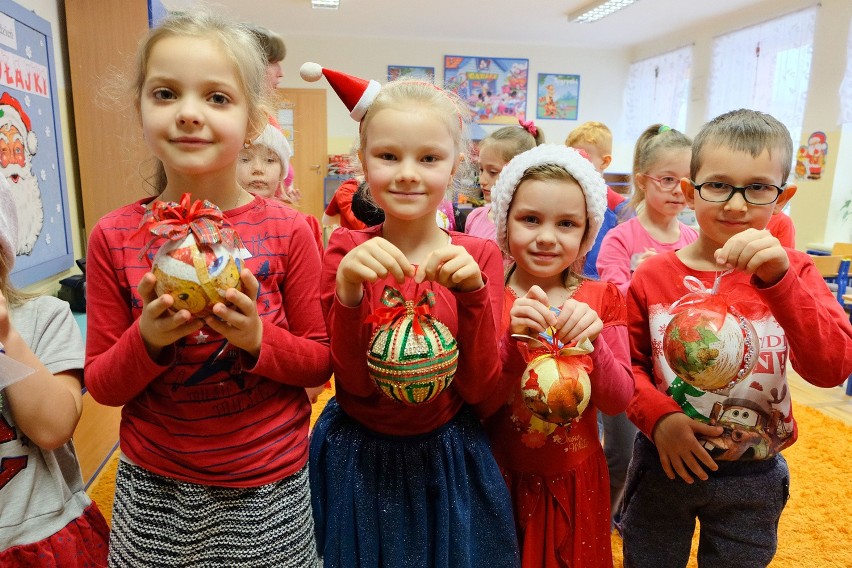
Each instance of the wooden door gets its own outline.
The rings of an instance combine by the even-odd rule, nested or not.
[[[327,143],[326,89],[317,89],[286,88],[277,90],[285,107],[293,113],[293,162],[295,173],[295,187],[300,190],[302,196],[298,209],[321,220],[324,209],[323,182],[326,175],[328,162]],[[282,128],[287,129],[286,121],[281,123]]]

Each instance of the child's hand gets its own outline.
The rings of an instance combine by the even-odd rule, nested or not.
[[[477,263],[464,247],[456,245],[447,245],[430,253],[424,262],[419,265],[415,274],[415,282],[419,283],[427,280],[436,282],[447,288],[463,292],[468,292],[478,290],[484,286],[480,268]]]
[[[651,257],[657,255],[657,251],[652,247],[646,247],[642,253],[636,255],[635,260],[635,264],[633,267],[633,271],[646,260]]]
[[[715,251],[715,258],[717,263],[724,266],[741,270],[754,275],[769,286],[778,282],[787,271],[790,265],[786,250],[782,247],[779,241],[769,231],[750,228],[731,237],[722,248]]]
[[[603,329],[603,323],[597,313],[587,304],[569,298],[561,307],[561,311],[556,322],[557,338],[564,343],[568,343],[587,336],[590,341],[594,341]]]
[[[167,293],[158,297],[155,290],[156,278],[152,273],[148,272],[142,278],[137,287],[137,291],[143,303],[143,308],[139,323],[140,333],[149,355],[153,360],[157,360],[163,348],[172,344],[179,339],[196,332],[203,327],[204,322],[193,317],[188,310],[182,309],[174,313],[169,310],[174,303],[173,297]]]
[[[711,426],[695,420],[680,412],[676,412],[662,417],[653,431],[653,439],[658,451],[663,469],[669,479],[674,480],[677,473],[687,484],[691,484],[695,481],[690,472],[702,480],[707,480],[708,476],[702,465],[713,471],[718,469],[717,464],[702,445],[696,435],[712,437],[721,435],[724,429],[720,426]]]
[[[249,269],[245,268],[241,271],[240,276],[245,293],[233,288],[228,289],[225,293],[225,299],[231,304],[217,303],[213,306],[213,314],[206,317],[204,321],[209,327],[226,338],[230,344],[245,351],[256,359],[259,355],[262,338],[262,324],[258,314],[256,300],[259,288],[259,283]]]
[[[556,315],[548,308],[548,298],[546,294],[538,285],[531,287],[525,295],[516,299],[510,311],[510,333],[535,336],[549,327],[556,325],[557,320]]]
[[[336,279],[337,297],[343,305],[353,307],[359,304],[363,296],[363,282],[375,282],[392,274],[398,283],[402,283],[407,276],[414,276],[414,268],[400,250],[384,238],[378,237],[369,240],[354,248],[345,255],[338,267]]]

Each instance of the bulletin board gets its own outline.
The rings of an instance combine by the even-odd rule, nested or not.
[[[11,277],[13,285],[21,287],[55,275],[73,266],[73,250],[63,149],[56,83],[56,62],[50,23],[10,0],[0,0],[0,169],[9,183],[18,214],[18,239],[15,264]]]

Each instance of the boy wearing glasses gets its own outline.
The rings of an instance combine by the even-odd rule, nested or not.
[[[690,170],[691,178],[680,181],[687,203],[695,209],[700,237],[682,250],[652,257],[636,271],[626,299],[636,390],[626,413],[639,429],[622,507],[625,567],[686,566],[696,519],[701,519],[698,566],[767,566],[777,549],[777,524],[788,497],[789,471],[780,451],[795,442],[797,434],[786,378],[787,360],[806,381],[821,387],[839,386],[852,370],[852,325],[806,254],[783,247],[765,228],[772,215],[778,213],[797,191],[794,185],[786,184],[792,161],[792,142],[786,127],[772,117],[749,109],[725,113],[705,125],[694,141]],[[663,341],[672,303],[692,290],[713,289],[715,284],[724,304],[749,321],[756,332],[751,356],[758,359],[751,372],[717,390],[703,390],[676,375],[667,362]],[[706,340],[706,328],[695,322],[693,338],[684,333],[673,348],[693,349],[689,342]],[[729,352],[733,340],[694,353],[706,360]]]

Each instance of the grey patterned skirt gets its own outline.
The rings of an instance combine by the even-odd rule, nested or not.
[[[118,468],[110,540],[109,565],[115,567],[280,567],[311,568],[320,566],[316,550],[309,494],[307,465],[291,476],[275,483],[253,488],[226,488],[189,483],[161,476],[122,460]]]

